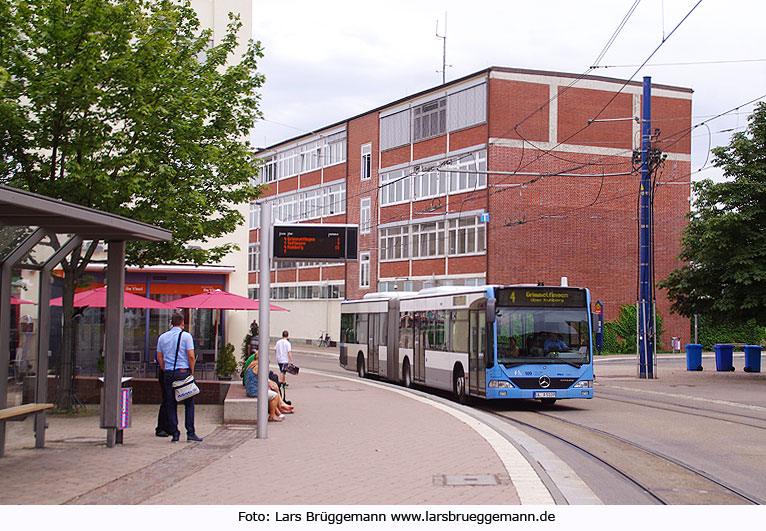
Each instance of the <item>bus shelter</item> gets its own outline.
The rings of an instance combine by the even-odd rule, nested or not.
[[[33,268],[39,270],[38,316],[38,334],[35,379],[35,403],[44,404],[48,399],[48,360],[49,334],[40,332],[50,330],[50,315],[51,275],[55,267],[85,240],[98,240],[108,243],[107,266],[107,303],[104,352],[104,390],[101,415],[102,425],[107,431],[106,440],[108,448],[115,446],[120,422],[120,400],[122,373],[123,316],[125,273],[125,242],[132,240],[155,241],[170,241],[173,233],[158,227],[131,220],[124,217],[84,207],[6,186],[0,184],[0,268],[0,410],[7,408],[7,399],[10,356],[10,317],[12,274],[14,268]],[[31,265],[24,261],[45,239],[53,236],[62,243],[42,262]],[[35,413],[35,447],[44,447],[45,433],[45,410]],[[0,420],[0,458],[5,454],[5,420]]]

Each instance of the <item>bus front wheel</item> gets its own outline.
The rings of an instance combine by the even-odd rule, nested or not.
[[[466,387],[466,383],[465,379],[464,372],[461,366],[456,366],[453,372],[453,391],[455,395],[456,399],[459,403],[463,404],[467,401]]]
[[[361,353],[358,355],[357,364],[357,368],[358,376],[361,378],[365,378],[366,374],[365,363],[363,355]]]

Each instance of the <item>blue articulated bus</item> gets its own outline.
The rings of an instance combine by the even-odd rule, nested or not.
[[[591,340],[590,292],[586,289],[566,286],[512,285],[504,286],[488,285],[473,287],[442,287],[425,289],[418,292],[394,292],[372,293],[359,300],[345,301],[341,304],[340,365],[363,376],[372,375],[407,386],[414,384],[450,391],[462,402],[469,396],[490,399],[537,399],[548,405],[565,398],[593,398],[593,358]]]

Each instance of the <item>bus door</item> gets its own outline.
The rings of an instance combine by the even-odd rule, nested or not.
[[[486,396],[486,354],[487,356],[486,312],[483,310],[471,310],[470,315],[470,334],[469,357],[469,382],[468,382],[470,394],[476,396]]]
[[[425,382],[425,353],[426,337],[427,331],[426,326],[427,322],[425,318],[425,312],[415,312],[413,318],[413,382]]]
[[[381,315],[372,313],[369,314],[368,353],[367,371],[371,374],[379,375],[379,335]]]

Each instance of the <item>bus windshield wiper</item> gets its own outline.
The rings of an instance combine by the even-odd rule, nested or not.
[[[561,362],[568,364],[576,368],[581,368],[582,364],[583,363],[578,363],[564,359],[560,358],[558,358],[558,361]]]

